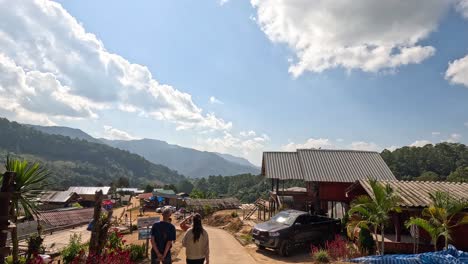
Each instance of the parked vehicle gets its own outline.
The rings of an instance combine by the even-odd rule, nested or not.
[[[164,206],[156,208],[156,213],[162,213],[166,208],[170,209],[172,213],[175,213],[177,211],[176,207],[168,205]]]
[[[312,215],[306,212],[295,210],[286,210],[280,212],[266,222],[255,225],[252,231],[253,241],[260,249],[269,248],[276,250],[283,256],[289,256],[294,247],[310,243],[317,244],[323,243],[324,241],[333,239],[340,231],[341,225],[340,220],[329,218],[322,216]]]

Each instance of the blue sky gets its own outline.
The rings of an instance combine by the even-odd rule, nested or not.
[[[276,0],[227,1],[222,4],[218,1],[68,1],[49,2],[39,1],[21,1],[0,11],[0,36],[6,36],[0,43],[0,70],[5,78],[0,78],[0,91],[17,87],[15,106],[0,108],[0,115],[21,122],[48,125],[63,125],[80,128],[94,136],[119,139],[153,138],[203,150],[225,152],[245,157],[258,165],[263,150],[290,150],[307,147],[362,149],[380,151],[384,148],[448,141],[468,143],[468,0],[441,1],[431,0],[404,4],[392,0],[378,7],[370,1],[345,1],[335,5],[325,1],[292,1],[286,4]],[[0,97],[0,104],[8,99]]]

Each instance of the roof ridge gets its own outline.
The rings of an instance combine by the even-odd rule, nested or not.
[[[311,151],[330,152],[349,152],[368,153],[373,153],[380,154],[378,151],[362,150],[341,149],[326,149],[306,148],[299,148],[294,151],[263,151],[263,154],[268,153],[286,153],[288,154],[297,153],[301,151]]]

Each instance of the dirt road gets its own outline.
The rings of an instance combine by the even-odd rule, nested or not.
[[[204,227],[209,234],[210,244],[210,263],[217,264],[255,264],[257,263],[247,251],[232,235],[223,230],[217,228],[209,227]],[[182,249],[176,260],[173,264],[186,264],[185,249]]]

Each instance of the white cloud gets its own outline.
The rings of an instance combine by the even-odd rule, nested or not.
[[[373,151],[381,151],[382,149],[381,147],[376,144],[372,142],[356,141],[357,142],[352,142],[350,146],[350,149],[354,150]]]
[[[11,105],[0,105],[0,111],[17,119],[29,112],[34,114],[29,117],[37,117],[35,121],[39,123],[45,121],[51,123],[61,118],[99,118],[99,110],[111,108],[146,116],[174,123],[178,129],[221,130],[229,130],[233,125],[219,118],[212,113],[206,113],[192,101],[191,95],[180,91],[168,85],[158,83],[153,77],[147,67],[129,62],[124,58],[105,49],[104,45],[95,35],[90,33],[58,3],[45,0],[19,1],[0,1],[0,16],[2,21],[0,28],[0,99],[5,100],[5,94],[15,88]]]
[[[427,140],[417,140],[411,144],[409,145],[412,147],[422,147],[428,144],[432,144],[432,142]]]
[[[198,145],[194,146],[194,148],[207,151],[212,151],[222,153],[231,153],[229,154],[244,156],[255,164],[259,165],[263,150],[270,139],[268,135],[264,134],[260,136],[256,136],[257,133],[253,131],[248,131],[253,133],[247,134],[241,138],[237,137],[226,131],[224,131],[222,136],[216,137],[210,137],[206,139],[198,139],[197,141]]]
[[[300,76],[304,71],[321,72],[330,68],[342,67],[346,69],[360,69],[367,72],[376,72],[381,70],[392,69],[403,65],[419,63],[431,56],[435,53],[435,48],[420,42],[425,39],[437,28],[438,22],[455,1],[425,0],[401,1],[397,0],[377,1],[370,0],[354,1],[350,0],[334,1],[318,0],[314,1],[306,0],[289,1],[275,0],[251,0],[251,4],[257,9],[257,21],[262,30],[272,42],[287,44],[295,54],[297,58],[292,64],[289,69],[293,76]]]
[[[213,96],[212,95],[209,99],[210,103],[213,104],[224,104],[224,103],[215,97]]]
[[[138,139],[138,138],[131,135],[127,132],[114,128],[111,126],[105,125],[104,127],[103,125],[104,131],[104,137],[108,139],[117,140],[131,140]]]
[[[468,87],[468,54],[467,56],[449,63],[448,69],[447,70],[445,74],[445,79],[447,79],[450,83],[455,84],[460,84],[465,86]]]
[[[448,139],[444,140],[445,141],[451,143],[456,143],[460,142],[460,141],[462,137],[461,135],[457,133],[454,133],[450,135]]]
[[[461,13],[467,20],[468,18],[468,0],[459,0],[456,7],[457,11]]]
[[[314,138],[310,138],[304,143],[299,143],[297,144],[293,142],[288,143],[288,144],[281,147],[282,150],[287,151],[295,151],[298,149],[333,149],[336,147],[329,139],[321,138],[316,139]]]
[[[218,2],[220,6],[222,6],[229,2],[229,0],[219,0],[219,2]]]
[[[239,135],[243,137],[256,136],[256,132],[251,130],[249,131],[242,131],[238,134],[241,134]]]
[[[343,142],[345,140],[341,138],[339,138],[335,140],[338,142]]]
[[[432,132],[432,134],[431,132],[432,136],[438,136],[442,133],[438,132]]]
[[[393,152],[394,151],[400,147],[393,145],[389,147],[384,148],[386,149]]]

